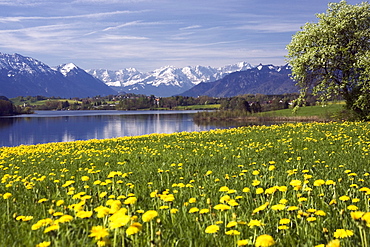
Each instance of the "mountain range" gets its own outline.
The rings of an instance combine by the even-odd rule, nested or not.
[[[0,53],[0,94],[10,98],[21,96],[53,96],[67,98],[112,95],[120,93],[131,93],[166,97],[175,95],[194,96],[206,95],[214,97],[229,97],[244,94],[279,94],[297,92],[298,89],[288,75],[292,72],[288,66],[261,65],[253,66],[246,62],[242,62],[217,68],[206,66],[189,66],[181,68],[170,66],[163,67],[152,71],[143,73],[134,68],[130,68],[118,70],[96,69],[84,70],[72,63],[64,64],[53,68],[33,58],[15,54],[11,55]]]
[[[123,92],[148,95],[155,95],[161,97],[166,97],[180,94],[190,89],[201,82],[208,82],[218,80],[231,73],[237,71],[247,70],[253,68],[248,62],[241,62],[239,63],[218,68],[214,68],[209,66],[194,66],[196,67],[189,66],[181,68],[170,66],[163,67],[150,72],[144,73],[132,68],[113,71],[105,69],[93,69],[87,70],[88,73],[101,80],[105,83],[119,92]]]
[[[203,82],[184,92],[179,95],[195,97],[202,95],[217,97],[230,97],[243,94],[258,94],[274,95],[288,93],[294,93],[299,91],[299,88],[296,86],[294,81],[290,78],[291,70],[290,66],[286,65],[282,66],[266,65],[261,64],[257,66],[244,71],[240,71],[232,73],[222,78],[222,79],[206,83]]]
[[[52,68],[45,64],[35,59],[17,54],[12,55],[8,54],[0,53],[0,94],[9,98],[20,96],[35,96],[39,95],[46,96],[57,96],[65,98],[82,97],[101,95],[117,94],[117,92],[112,89],[101,81],[95,78],[83,70],[72,63],[61,65],[55,68]]]

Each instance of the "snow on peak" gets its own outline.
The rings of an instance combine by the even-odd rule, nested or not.
[[[64,76],[68,76],[66,75],[71,71],[75,69],[79,69],[78,68],[74,63],[69,63],[62,65],[58,67],[58,69]]]
[[[19,54],[15,53],[13,55],[2,53],[0,53],[0,68],[3,68],[9,70],[14,70],[14,71],[30,73],[31,74],[39,72],[44,73],[53,73],[53,71],[50,67],[43,63],[37,60],[30,57],[26,57]]]

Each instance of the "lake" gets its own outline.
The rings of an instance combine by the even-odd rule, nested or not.
[[[135,136],[156,133],[166,133],[202,131],[219,128],[227,128],[218,126],[206,125],[197,125],[193,120],[193,115],[198,111],[133,111],[98,110],[94,111],[36,111],[35,114],[9,117],[0,117],[0,146],[9,146],[28,145],[53,142],[63,142],[79,140],[100,139],[128,136]]]

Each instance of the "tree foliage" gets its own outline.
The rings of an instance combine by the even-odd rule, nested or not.
[[[346,101],[346,107],[358,118],[365,120],[370,120],[370,38],[370,4],[366,2],[355,5],[351,5],[344,1],[337,3],[329,3],[326,13],[317,14],[318,23],[306,23],[292,38],[291,42],[287,47],[288,52],[287,61],[292,67],[292,77],[301,88],[301,92],[297,103],[302,103],[306,94],[311,91],[314,95],[319,95],[321,100],[325,101],[339,95]]]

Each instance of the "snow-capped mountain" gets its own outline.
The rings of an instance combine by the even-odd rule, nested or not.
[[[30,57],[26,57],[19,54],[12,54],[14,55],[0,53],[0,95],[3,95],[9,98],[20,96],[35,96],[39,95],[46,96],[58,96],[66,98],[79,97],[83,97],[101,95],[115,94],[116,92],[110,88],[101,81],[95,78],[73,64],[67,64],[54,69],[42,62]]]
[[[56,73],[54,70],[47,65],[37,60],[30,57],[25,57],[21,55],[16,53],[12,55],[8,54],[5,54],[0,52],[0,70],[4,71],[5,70],[9,71],[9,72],[8,76],[11,77],[16,75],[14,74],[34,74],[41,73],[48,74],[52,75]]]
[[[237,64],[217,68],[201,66],[189,66],[182,68],[178,68],[171,66],[163,67],[147,73],[143,73],[133,68],[125,69],[114,71],[103,69],[93,69],[87,70],[88,73],[101,80],[106,84],[119,92],[124,91],[139,94],[154,95],[164,97],[180,94],[188,90],[194,86],[202,82],[208,82],[217,80],[223,78],[224,76],[236,71],[241,71],[250,69],[253,67],[248,63],[242,62]]]
[[[288,93],[297,93],[299,90],[294,81],[290,78],[291,70],[290,66],[286,65],[282,66],[266,65],[261,64],[253,68],[243,71],[233,72],[223,78],[222,79],[207,83],[201,83],[193,87],[189,90],[180,94],[183,96],[187,96],[196,97],[201,95],[205,95],[213,97],[230,97],[242,94],[258,94],[274,95]]]

